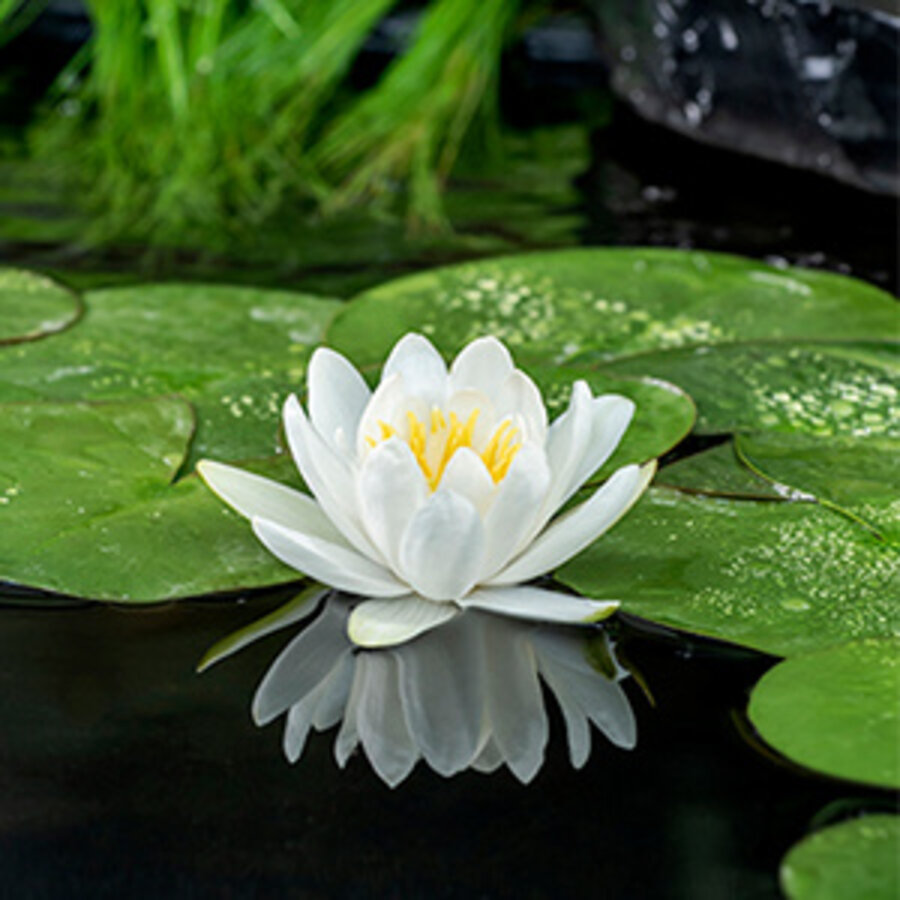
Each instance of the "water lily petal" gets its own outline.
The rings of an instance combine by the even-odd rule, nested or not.
[[[619,684],[591,667],[583,650],[583,643],[560,633],[542,632],[535,636],[534,644],[540,671],[553,691],[558,695],[556,686],[562,684],[568,701],[578,709],[614,744],[624,749],[631,749],[636,745],[637,737],[636,719],[626,694]]]
[[[563,497],[563,502],[569,499],[610,457],[620,442],[634,415],[635,405],[633,401],[623,396],[611,394],[592,398],[592,420],[591,437],[586,450]]]
[[[312,720],[313,727],[320,732],[337,725],[341,721],[347,704],[352,683],[355,666],[355,655],[351,652],[343,653],[323,684]]]
[[[394,787],[407,777],[419,758],[419,752],[407,724],[400,695],[400,665],[393,652],[359,653],[356,663],[362,684],[356,714],[356,727],[361,743],[375,771],[388,786]]]
[[[580,769],[585,765],[590,755],[591,743],[590,721],[571,693],[566,678],[560,673],[552,660],[548,662],[541,653],[539,645],[535,643],[539,673],[556,699],[563,716],[566,729],[570,760],[573,768]]]
[[[388,570],[346,546],[291,530],[264,519],[254,518],[252,522],[254,532],[267,549],[286,564],[315,579],[336,588],[353,593],[376,597],[393,597],[408,593],[409,587],[396,579]]]
[[[440,483],[442,489],[450,491],[467,499],[483,516],[495,495],[496,487],[492,478],[480,456],[469,448],[463,447],[455,452],[445,470]]]
[[[410,644],[398,648],[396,652],[401,664],[401,695],[410,729],[427,763],[440,774],[448,776],[468,768],[477,752],[483,717],[484,697],[481,642],[478,638],[478,617],[471,614],[458,617],[452,622]]]
[[[326,516],[315,500],[305,494],[266,478],[232,466],[208,460],[201,460],[197,465],[197,471],[211,490],[242,516],[251,519],[255,516],[267,519],[283,526],[341,544],[347,543],[341,533]]]
[[[412,517],[425,501],[429,493],[423,474],[410,447],[398,438],[393,437],[375,447],[364,461],[359,477],[358,488],[362,521],[370,538],[395,570],[398,566],[400,541]]]
[[[485,583],[489,585],[505,585],[522,583],[551,570],[584,548],[616,523],[638,499],[652,478],[656,468],[655,462],[641,467],[634,465],[626,466],[618,470],[595,493],[590,499],[557,519],[516,559],[496,576]]]
[[[253,720],[259,725],[264,725],[283,713],[316,688],[329,674],[341,655],[351,647],[346,635],[347,607],[329,602],[325,607],[321,615],[288,644],[266,673],[255,694],[252,706]]]
[[[367,537],[363,529],[356,506],[355,480],[353,470],[344,459],[329,447],[307,419],[296,396],[291,395],[285,403],[284,412],[284,428],[290,448],[299,469],[325,514],[350,543],[361,553],[379,563],[384,562],[384,558]]]
[[[478,588],[456,602],[463,608],[474,608],[497,614],[521,619],[568,624],[583,624],[596,622],[606,618],[616,611],[620,605],[619,601],[597,601],[526,585],[509,587]]]
[[[496,413],[498,420],[510,416],[516,419],[516,424],[522,431],[524,439],[542,445],[546,441],[548,423],[546,409],[539,389],[529,376],[520,370],[514,370],[503,383],[496,400]]]
[[[493,738],[488,739],[471,765],[473,769],[485,774],[490,774],[494,772],[502,766],[504,759]]]
[[[355,607],[348,620],[348,636],[355,645],[370,648],[387,647],[408,641],[450,620],[458,614],[459,610],[454,604],[434,602],[414,595],[384,600],[366,600]]]
[[[417,593],[432,600],[452,600],[464,595],[475,583],[480,572],[484,549],[484,528],[478,512],[471,502],[450,490],[439,488],[418,511],[410,522],[402,538],[400,548],[400,572]]]
[[[569,405],[566,411],[556,419],[549,428],[546,445],[547,458],[551,473],[551,482],[541,511],[538,529],[542,527],[561,505],[588,450],[593,424],[592,399],[588,385],[582,379],[573,384]]]
[[[494,500],[484,519],[485,533],[485,553],[479,577],[480,582],[495,575],[518,550],[525,539],[533,533],[537,516],[550,485],[550,473],[545,453],[536,445],[526,442],[517,454],[505,478],[498,484]]]
[[[511,628],[510,623],[485,617],[483,637],[485,649],[486,714],[492,736],[500,753],[515,776],[523,783],[531,781],[543,763],[544,751],[548,737],[548,724],[538,677],[534,652],[527,638],[528,631],[521,628]]]
[[[345,453],[349,450],[346,442],[356,435],[359,420],[371,397],[371,392],[359,372],[341,355],[327,348],[318,348],[310,359],[307,376],[309,413],[312,424],[332,447]],[[344,442],[337,440],[338,433],[344,435]]]
[[[319,701],[327,680],[323,680],[318,686],[292,706],[288,711],[282,742],[283,752],[290,763],[294,763],[301,757],[312,723],[312,718]]]
[[[340,768],[344,768],[350,756],[354,751],[359,742],[359,736],[357,726],[357,718],[361,697],[365,688],[365,670],[359,666],[358,654],[353,659],[353,676],[342,722],[334,743],[334,753],[337,764]]]
[[[419,334],[409,333],[399,340],[392,350],[382,370],[382,381],[396,374],[401,376],[405,390],[410,395],[421,398],[429,406],[444,406],[447,394],[447,370],[443,359],[428,339]]]
[[[499,388],[514,371],[513,360],[507,348],[495,338],[490,336],[476,339],[469,343],[455,358],[450,369],[450,381],[451,391],[471,388],[493,397]]]

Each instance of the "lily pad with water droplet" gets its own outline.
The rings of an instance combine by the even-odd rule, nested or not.
[[[81,314],[82,306],[77,295],[56,282],[40,274],[12,268],[0,268],[0,345],[34,340],[62,330],[73,324]]]
[[[204,456],[229,459],[271,455],[276,449],[275,440],[284,396],[300,388],[311,349],[320,341],[326,324],[339,306],[338,301],[290,292],[226,286],[165,284],[108,289],[85,294],[86,314],[82,320],[63,333],[42,341],[0,348],[0,402],[43,400],[103,400],[177,393],[195,404],[199,423],[187,466]]]
[[[773,268],[752,260],[717,254],[651,248],[559,250],[469,263],[404,277],[362,293],[338,314],[328,332],[328,342],[359,363],[376,363],[384,358],[396,340],[410,329],[423,332],[449,357],[476,336],[491,334],[505,341],[521,362],[603,361],[663,349],[762,340],[878,340],[900,328],[897,309],[889,295],[860,281],[823,272]],[[628,374],[655,374],[646,369]]]
[[[556,572],[559,581],[590,597],[621,600],[623,611],[647,620],[779,655],[802,653],[864,637],[900,635],[900,608],[895,601],[900,587],[900,552],[852,521],[817,504],[739,500],[688,494],[660,487],[652,490],[607,534]]]
[[[900,894],[900,816],[879,814],[847,821],[814,833],[793,847],[780,865],[780,882],[785,895],[792,900],[895,900]]]
[[[174,483],[195,427],[191,406],[177,397],[100,403],[29,403],[0,405],[0,446],[16,449],[0,459],[0,581],[91,599],[139,603],[296,581],[297,573],[279,563],[256,540],[245,521],[225,506],[194,475]],[[290,459],[278,458],[257,464],[256,470],[282,481],[297,480]]]
[[[655,483],[698,493],[716,494],[729,497],[784,499],[771,483],[742,464],[736,456],[733,443],[729,441],[683,458],[661,469]]]
[[[900,639],[874,639],[850,643],[784,661],[766,673],[753,690],[749,707],[750,719],[764,740],[782,754],[799,764],[832,776],[885,787],[900,788]]]
[[[894,344],[808,345],[758,342],[749,344],[650,353],[605,366],[600,370],[615,375],[651,375],[670,381],[688,391],[698,406],[697,432],[703,434],[758,430],[806,433],[820,435],[900,437],[900,364]]]
[[[737,451],[746,463],[771,481],[814,495],[820,502],[828,504],[859,520],[887,540],[900,544],[900,440],[888,438],[822,438],[800,435],[760,433],[737,436]]]

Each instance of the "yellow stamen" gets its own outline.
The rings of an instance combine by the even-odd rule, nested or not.
[[[475,408],[463,423],[452,410],[446,418],[443,411],[435,407],[431,411],[426,425],[411,411],[407,411],[408,435],[406,439],[432,491],[437,490],[445,470],[456,451],[465,448],[473,448],[473,438],[480,410]],[[498,426],[485,447],[479,454],[493,480],[496,484],[505,477],[514,459],[521,447],[519,432],[507,418]],[[397,429],[385,422],[379,420],[380,439],[369,436],[365,439],[370,447],[398,434]]]

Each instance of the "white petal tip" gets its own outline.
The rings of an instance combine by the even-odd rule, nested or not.
[[[373,649],[388,647],[406,642],[442,624],[457,615],[460,610],[452,603],[442,603],[425,600],[417,597],[403,597],[383,600],[367,600],[355,608],[348,619],[347,633],[350,640],[359,647]]]

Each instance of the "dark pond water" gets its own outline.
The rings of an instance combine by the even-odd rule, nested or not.
[[[638,747],[627,753],[597,738],[591,759],[580,773],[569,768],[560,718],[553,714],[547,763],[527,788],[504,771],[490,776],[468,773],[446,781],[420,765],[399,789],[386,789],[360,756],[338,771],[331,754],[332,734],[316,735],[293,768],[281,756],[279,723],[260,731],[249,720],[249,702],[256,685],[287,637],[274,635],[199,677],[193,671],[200,654],[216,639],[276,604],[275,597],[250,604],[194,603],[137,612],[101,607],[49,610],[5,608],[0,629],[0,693],[4,723],[0,752],[0,855],[5,897],[480,897],[777,898],[775,871],[784,850],[805,832],[828,804],[850,798],[877,805],[880,796],[801,773],[755,750],[741,735],[740,721],[749,688],[770,662],[760,656],[638,635],[626,626],[622,646],[653,694],[653,707],[632,678],[625,682],[638,722]]]
[[[422,897],[499,898],[579,897],[765,900],[778,897],[777,867],[786,850],[812,827],[857,806],[879,807],[886,795],[804,773],[764,753],[748,739],[742,717],[750,687],[773,661],[763,656],[643,632],[624,622],[621,645],[656,699],[652,706],[632,678],[625,683],[638,720],[638,747],[627,753],[597,738],[588,766],[578,773],[569,767],[560,719],[554,713],[547,762],[531,786],[523,787],[506,772],[442,779],[421,765],[398,790],[388,790],[359,756],[341,772],[332,760],[332,734],[313,736],[299,764],[288,766],[281,753],[281,726],[258,730],[248,716],[251,693],[286,638],[274,635],[199,677],[193,667],[210,643],[277,605],[277,595],[241,602],[197,602],[134,612],[105,607],[39,608],[11,601],[0,608],[0,896],[14,898]],[[409,244],[392,233],[344,232],[355,253],[349,261],[334,250],[316,261],[299,256],[278,267],[221,255],[145,256],[133,248],[76,255],[57,233],[61,214],[55,197],[29,206],[14,197],[32,175],[10,164],[0,200],[0,262],[45,267],[76,284],[168,277],[256,281],[344,294],[408,270],[486,252],[570,244],[653,244],[725,250],[849,272],[888,288],[895,285],[896,210],[892,202],[851,191],[817,177],[695,146],[649,127],[617,109],[612,125],[595,133],[591,147],[566,159],[566,172],[581,173],[574,187],[544,160],[552,187],[536,200],[526,186],[461,183],[450,201],[465,221],[461,240]],[[320,246],[341,247],[341,231],[319,232]]]

